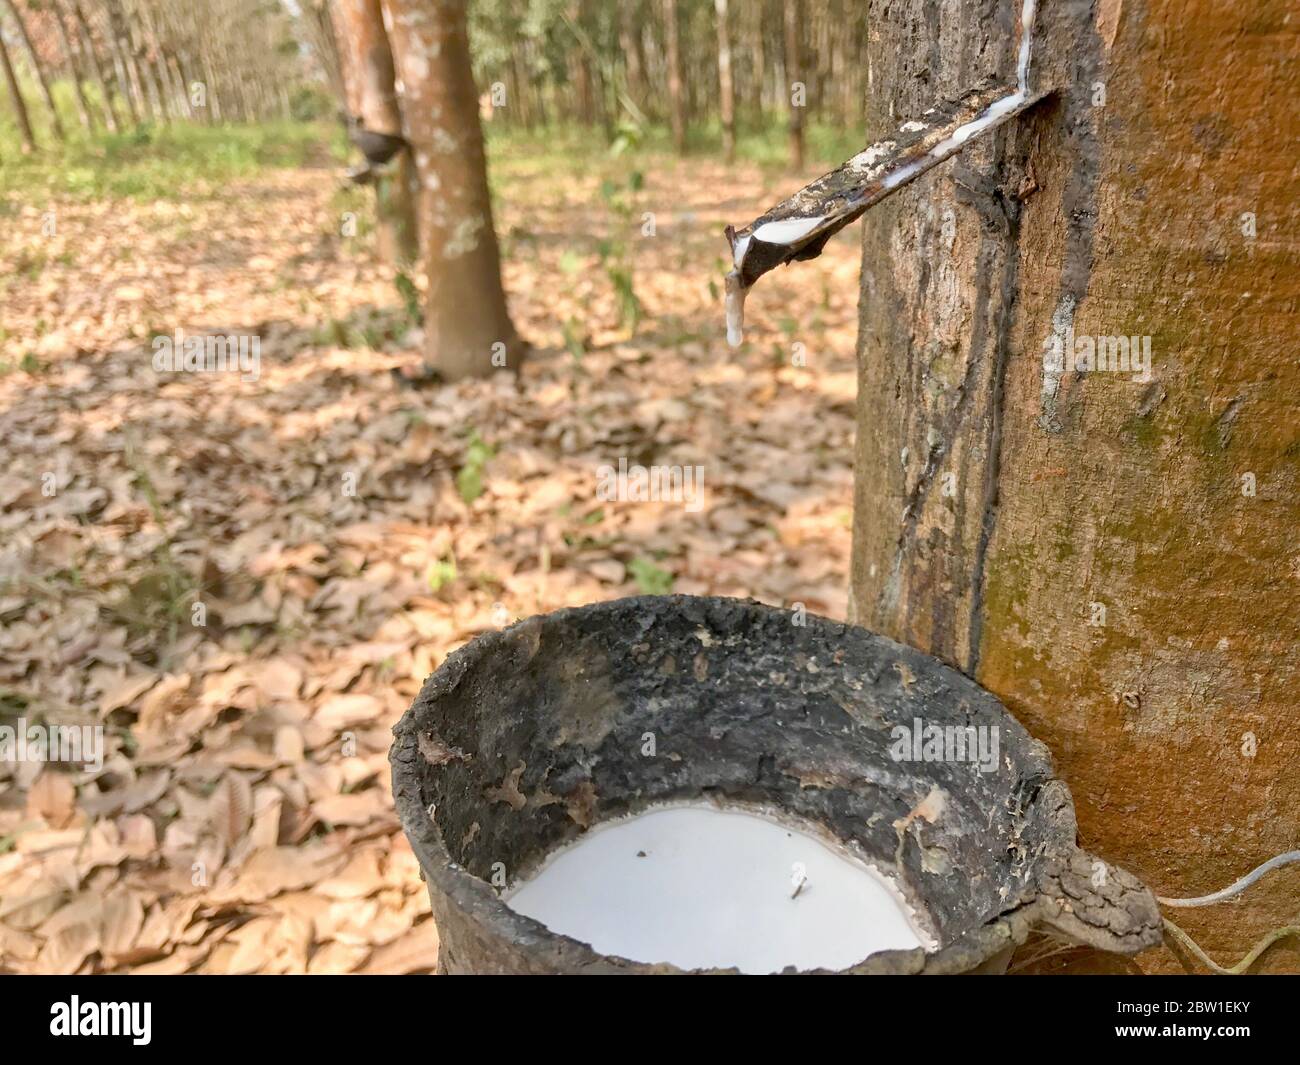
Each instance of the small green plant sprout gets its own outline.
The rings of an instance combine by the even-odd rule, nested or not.
[[[472,429],[466,451],[465,462],[457,474],[456,481],[458,491],[462,499],[468,506],[481,496],[484,490],[483,475],[486,464],[496,453],[494,449],[482,439],[477,431]]]
[[[671,592],[674,580],[672,573],[660,567],[652,560],[646,557],[637,557],[629,563],[628,570],[641,593],[647,595],[665,595]]]

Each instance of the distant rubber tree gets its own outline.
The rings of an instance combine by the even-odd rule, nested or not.
[[[50,90],[49,81],[42,58],[33,44],[27,24],[15,0],[4,0],[17,26],[44,101],[51,117],[51,129],[56,139],[61,141],[65,139],[65,133],[61,118]]]
[[[79,0],[71,0],[70,7],[79,34],[83,52],[93,81],[99,90],[105,113],[105,121],[110,132],[118,132],[122,124],[118,115],[113,94],[96,50],[89,22]]]
[[[663,0],[663,13],[670,123],[674,147],[679,156],[686,152],[686,126],[685,103],[680,40],[680,27],[677,0]]]
[[[732,64],[732,52],[728,0],[714,0],[716,16],[718,48],[718,72],[720,95],[720,114],[724,157],[729,164],[735,160],[735,93]]]
[[[508,316],[488,185],[486,156],[468,45],[467,0],[385,0],[388,28],[403,92],[402,106],[406,136],[414,153],[419,183],[417,213],[427,285],[424,328],[425,362],[446,380],[489,375],[496,369],[517,368],[524,348]]]
[[[22,146],[25,153],[33,152],[37,146],[25,101],[22,96],[19,85],[8,51],[0,33],[0,64],[3,68],[7,85],[22,139]]]
[[[791,166],[796,170],[804,168],[804,114],[806,103],[806,88],[803,83],[802,60],[801,55],[802,13],[800,0],[785,0],[783,9],[784,21],[784,52],[786,83],[783,87],[789,107],[788,134]]]
[[[49,0],[49,6],[64,55],[67,73],[74,87],[74,96],[81,125],[86,132],[94,131],[94,119],[84,88],[84,81],[79,52],[72,38],[65,13],[57,0]]]

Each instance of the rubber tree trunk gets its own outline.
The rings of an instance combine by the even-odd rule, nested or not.
[[[123,53],[116,35],[111,24],[111,16],[105,16],[107,25],[103,34],[110,55],[110,71],[112,72],[119,96],[125,101],[132,125],[138,128],[141,123],[141,111],[133,91],[133,86],[129,77]]]
[[[223,111],[221,97],[217,90],[216,72],[213,66],[207,49],[200,49],[200,66],[204,77],[207,90],[207,108],[211,122],[217,123],[223,120]]]
[[[91,110],[84,89],[84,77],[81,67],[79,52],[74,44],[68,25],[65,12],[56,0],[51,0],[51,7],[54,17],[54,21],[66,61],[68,75],[73,85],[78,114],[83,130],[90,133],[95,129]]]
[[[785,0],[783,7],[784,53],[786,80],[784,88],[789,109],[788,130],[790,161],[792,168],[799,170],[804,167],[804,114],[806,106],[806,88],[803,81],[801,49],[802,25],[802,5],[799,0]]]
[[[79,35],[86,66],[89,70],[92,78],[99,91],[104,108],[106,125],[110,132],[118,132],[121,126],[112,93],[94,46],[89,24],[81,7],[77,0],[72,0],[71,9]]]
[[[54,101],[49,85],[49,81],[41,58],[34,46],[26,23],[20,10],[14,0],[6,0],[6,5],[19,29],[19,33],[32,66],[40,90],[51,119],[51,128],[56,138],[60,141],[65,140],[65,132],[60,115]]]
[[[735,161],[735,92],[732,68],[731,34],[729,23],[729,0],[714,0],[717,26],[718,46],[718,72],[720,95],[719,107],[722,132],[723,153],[728,164]]]
[[[157,50],[152,60],[156,79],[162,88],[164,104],[164,108],[169,119],[184,118],[179,102],[178,89],[173,79],[171,71],[160,50]]]
[[[122,49],[118,45],[116,36],[109,33],[104,35],[104,39],[108,46],[110,64],[109,68],[113,74],[113,80],[117,86],[117,95],[126,102],[126,111],[131,119],[131,125],[140,126],[140,108],[135,96],[129,75],[126,71],[126,62],[122,55]]]
[[[680,156],[686,152],[686,121],[677,0],[663,0],[663,10],[665,41],[665,54],[670,123],[674,148]]]
[[[336,0],[343,36],[340,44],[348,55],[344,66],[349,83],[349,99],[356,99],[357,115],[365,129],[398,136],[402,135],[402,117],[395,86],[394,62],[379,0]],[[401,150],[375,185],[380,255],[389,263],[405,265],[415,261],[419,250],[413,191],[413,162],[409,150]]]
[[[145,84],[128,36],[124,27],[120,27],[118,41],[133,96],[137,103],[137,110],[146,122],[153,122],[156,118],[152,101],[146,91]]]
[[[174,87],[178,116],[191,120],[195,117],[193,105],[191,105],[189,84],[174,53],[166,49],[163,54],[164,65],[169,73]],[[230,70],[228,58],[223,52],[223,66],[225,70]],[[241,87],[238,81],[233,81],[236,93],[240,92]],[[240,117],[247,118],[246,114]]]
[[[618,19],[619,45],[624,58],[626,90],[635,105],[644,109],[650,106],[646,92],[645,57],[643,43],[643,25],[645,14],[638,0],[618,0]]]
[[[468,49],[467,0],[385,0],[391,42],[403,88],[403,114],[406,137],[414,152],[419,184],[417,213],[426,269],[425,358],[429,367],[448,380],[487,375],[498,369],[517,368],[523,348],[508,317],[488,186],[485,151]]]
[[[1200,896],[1225,886],[1269,857],[1295,846],[1300,813],[1300,656],[1300,551],[1296,550],[1300,368],[1294,356],[1294,260],[1300,249],[1300,194],[1292,155],[1278,150],[1279,101],[1295,98],[1300,73],[1282,58],[1295,44],[1285,0],[1238,6],[1195,0],[1172,7],[1147,0],[1060,0],[1040,6],[1031,87],[1060,86],[1059,94],[869,213],[864,220],[851,611],[856,621],[948,660],[1002,698],[1032,733],[1050,745],[1076,798],[1083,844],[1170,897]],[[895,0],[870,5],[868,141],[986,74],[1013,80],[1019,4],[1000,0]],[[1170,912],[1213,956],[1233,962],[1273,927],[1294,922],[1297,874],[1287,869],[1253,888],[1242,905]],[[1062,370],[1054,352],[1150,336],[1151,373]],[[1300,969],[1294,945],[1269,952],[1263,968]],[[1165,950],[1143,956],[1145,969],[1174,966]]]
[[[22,149],[24,153],[32,153],[36,148],[36,142],[25,101],[22,96],[8,50],[0,36],[0,64],[3,68],[4,75],[22,140]]]

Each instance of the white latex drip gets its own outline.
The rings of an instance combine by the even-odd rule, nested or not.
[[[1033,28],[1036,12],[1036,0],[1023,0],[1022,13],[1022,24],[1017,73],[1017,85],[1018,91],[1022,98],[1028,93],[1028,73],[1031,56]]]
[[[745,256],[752,240],[752,236],[745,236],[738,239],[735,243],[733,251],[733,260],[735,269],[738,270],[743,266]]]
[[[738,347],[743,343],[744,307],[748,289],[741,284],[738,271],[734,271],[726,276],[725,308],[727,340],[730,347]]]

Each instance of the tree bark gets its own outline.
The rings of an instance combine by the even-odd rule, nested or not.
[[[78,0],[72,0],[71,9],[79,34],[84,56],[92,78],[100,92],[105,113],[105,119],[108,130],[115,133],[119,131],[121,126],[113,96],[96,51],[88,22]]]
[[[484,143],[469,55],[466,0],[385,0],[393,51],[403,88],[403,115],[406,137],[414,152],[419,182],[418,216],[426,269],[425,359],[429,367],[448,380],[487,375],[497,368],[517,368],[523,348],[508,317],[488,186]]]
[[[1194,0],[1173,7],[1146,0],[1058,0],[1039,10],[1031,85],[1062,91],[867,214],[864,221],[851,615],[860,623],[946,659],[992,690],[1053,753],[1073,791],[1085,847],[1137,873],[1162,896],[1208,894],[1294,844],[1299,814],[1300,562],[1295,539],[1300,371],[1293,350],[1300,198],[1293,158],[1277,149],[1275,104],[1296,96],[1295,35],[1284,0],[1237,6]],[[986,75],[1014,80],[1019,2],[930,0],[877,0],[870,9],[868,139]],[[1213,956],[1235,960],[1272,928],[1294,921],[1295,874],[1285,870],[1251,888],[1246,905],[1172,914]],[[1062,370],[1052,353],[1084,338],[1150,336],[1152,374]],[[1300,950],[1288,944],[1265,954],[1264,969],[1300,969]],[[1141,956],[1144,969],[1174,968],[1164,949]]]
[[[36,142],[26,105],[21,93],[15,72],[6,45],[0,35],[0,65],[3,69],[7,86],[22,140],[22,149],[24,153],[32,153],[36,148]]]
[[[151,122],[158,118],[154,109],[154,102],[147,90],[145,81],[128,33],[123,23],[120,27],[119,46],[122,53],[133,95],[137,102],[139,112],[144,119]]]
[[[678,155],[686,154],[686,125],[677,0],[663,0],[663,12],[665,35],[665,53],[670,121],[674,148]]]
[[[111,12],[104,11],[105,30],[103,34],[110,56],[110,68],[113,73],[119,96],[125,101],[132,124],[138,128],[141,122],[141,112],[134,94],[121,47],[113,28]]]
[[[619,0],[619,41],[625,64],[627,92],[635,105],[642,108],[648,106],[647,101],[644,50],[642,40],[641,9],[636,0]]]
[[[806,87],[802,83],[801,44],[802,26],[802,5],[799,0],[784,0],[783,8],[784,22],[784,33],[785,91],[789,108],[789,122],[788,126],[790,161],[793,169],[800,170],[804,167],[804,112],[806,104]]]
[[[14,0],[6,0],[8,8],[18,26],[19,32],[35,73],[42,96],[51,117],[51,128],[56,138],[61,142],[66,139],[63,125],[49,86],[49,81],[40,56],[33,44],[26,21]]]
[[[181,116],[192,120],[194,116],[194,109],[191,103],[189,83],[176,55],[168,48],[163,54],[164,63],[172,78],[176,93],[178,111]],[[241,103],[243,98],[239,81],[233,80],[235,91],[240,94]],[[223,53],[226,69],[230,70],[228,53]],[[208,86],[208,92],[204,95],[209,95],[213,86]]]
[[[217,90],[216,75],[207,49],[202,49],[200,55],[201,67],[207,88],[207,104],[212,123],[221,123],[224,114],[222,104],[221,95]]]
[[[83,84],[84,78],[81,66],[79,52],[73,41],[66,20],[66,14],[57,0],[51,0],[51,9],[65,57],[69,76],[73,84],[80,122],[85,132],[92,132],[94,128],[92,114]]]
[[[396,91],[394,61],[384,22],[380,0],[335,0],[344,37],[340,43],[347,56],[345,67],[349,84],[349,97],[357,100],[357,115],[365,129],[397,136],[402,135],[402,116]],[[415,261],[419,252],[412,178],[413,161],[409,149],[402,149],[390,164],[391,172],[380,175],[375,186],[377,207],[379,250],[385,261],[401,266]]]
[[[735,93],[732,69],[731,35],[728,20],[728,0],[715,0],[718,41],[718,72],[720,92],[720,115],[724,158],[730,163],[735,161]]]

